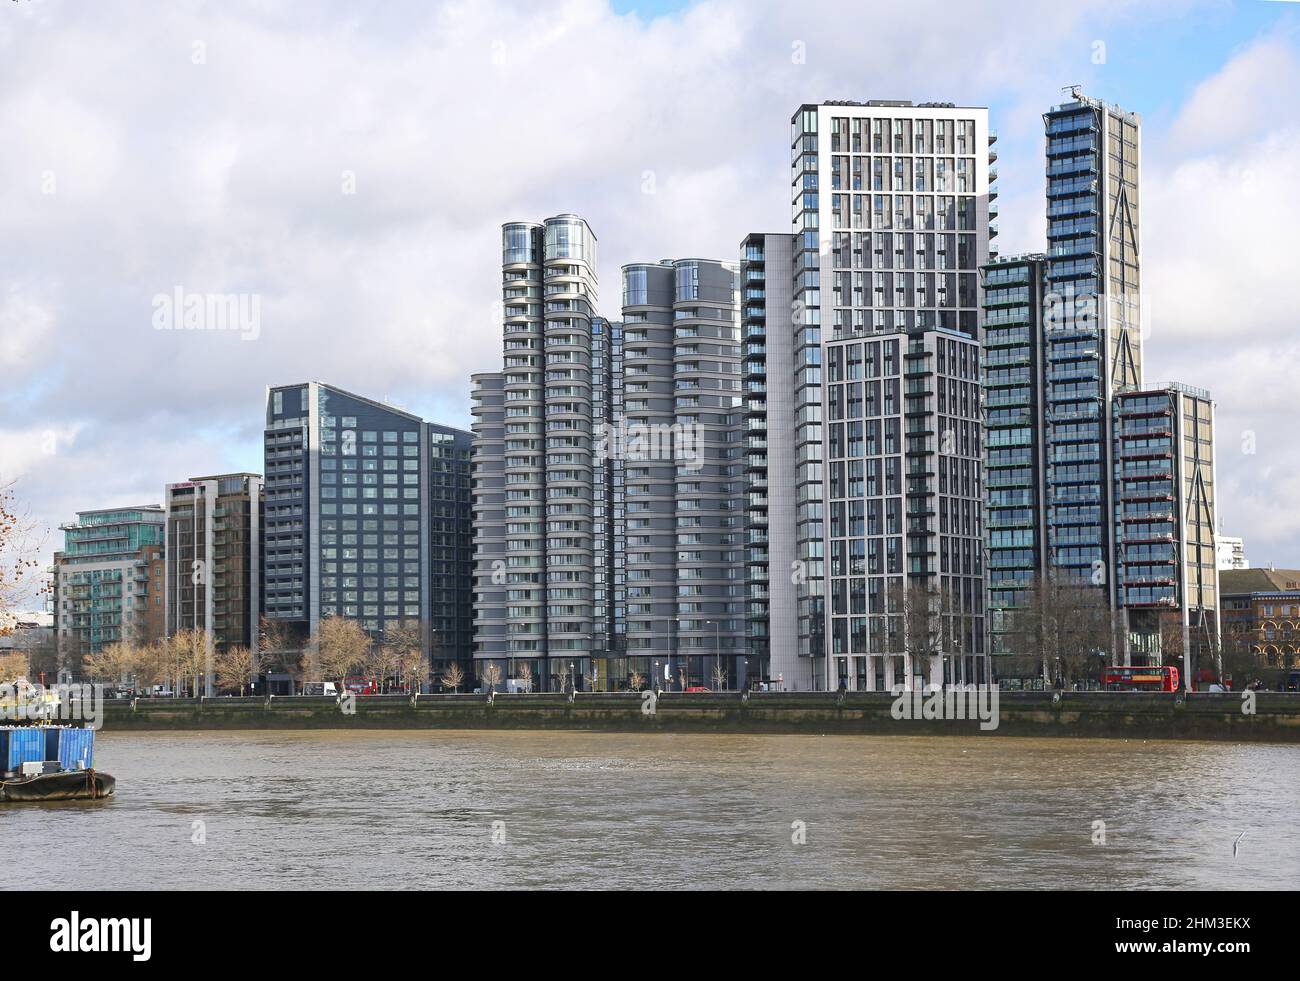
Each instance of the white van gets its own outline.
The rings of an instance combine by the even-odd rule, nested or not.
[[[302,694],[308,696],[337,696],[337,687],[335,683],[331,682],[308,682],[303,685]]]

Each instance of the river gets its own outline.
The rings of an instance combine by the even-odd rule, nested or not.
[[[504,888],[1268,889],[1300,887],[1300,746],[999,737],[897,737],[454,731],[102,733],[95,765],[117,777],[117,797],[104,802],[0,806],[0,828],[12,859],[30,853],[42,860],[0,862],[0,887],[113,889]],[[1231,845],[1245,831],[1235,859]]]

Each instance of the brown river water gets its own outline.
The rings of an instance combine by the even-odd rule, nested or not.
[[[1300,887],[1300,746],[1215,743],[972,737],[897,737],[457,731],[112,733],[100,732],[95,764],[117,778],[117,797],[103,802],[0,806],[0,837],[15,855],[29,849],[41,862],[0,862],[0,887],[72,889],[403,889],[476,888],[1275,889]],[[1105,821],[1105,844],[1093,844],[1095,821]],[[1244,831],[1236,858],[1231,844]]]

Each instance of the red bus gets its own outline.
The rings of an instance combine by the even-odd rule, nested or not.
[[[1102,669],[1101,684],[1104,690],[1119,691],[1151,691],[1174,692],[1179,688],[1179,671],[1177,667],[1169,666],[1154,667],[1118,666],[1108,666]]]
[[[345,680],[345,689],[357,695],[372,695],[380,693],[378,682],[373,678],[351,677]]]

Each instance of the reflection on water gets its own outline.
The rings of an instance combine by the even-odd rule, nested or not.
[[[104,802],[0,807],[3,840],[48,857],[35,877],[26,863],[0,863],[0,887],[164,889],[625,887],[630,888],[1297,888],[1300,880],[1300,746],[1058,739],[624,734],[565,732],[441,732],[115,733],[101,731],[96,763],[117,777],[117,798]],[[792,845],[792,823],[805,822],[807,844]],[[1105,821],[1106,845],[1091,844],[1096,820]],[[493,822],[503,822],[504,842],[493,845]],[[1235,860],[1230,845],[1247,831]]]

